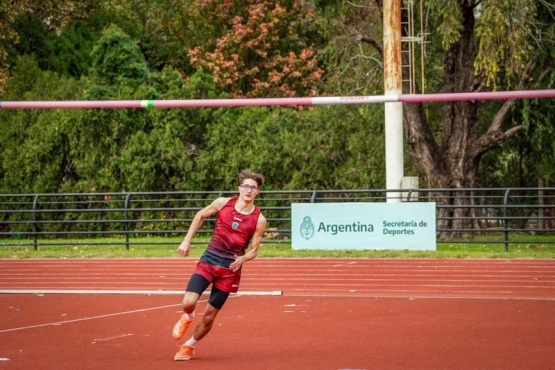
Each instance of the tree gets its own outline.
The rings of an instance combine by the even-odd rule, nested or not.
[[[542,24],[537,21],[537,6],[543,5],[530,0],[493,1],[453,1],[447,7],[444,1],[430,4],[436,14],[437,28],[441,32],[444,49],[443,66],[443,92],[470,92],[504,88],[523,89],[532,87],[531,77],[537,65],[533,45],[544,47],[553,41]],[[512,108],[517,101],[509,100],[499,104],[486,104],[474,101],[443,103],[441,140],[436,141],[425,116],[421,105],[407,105],[405,128],[411,155],[430,187],[449,188],[471,188],[475,186],[480,160],[484,154],[515,136],[524,126],[520,123],[510,120]],[[480,122],[480,110],[490,109],[497,106],[497,110],[489,122]],[[463,208],[455,208],[454,216],[472,216],[472,214],[463,214]],[[469,201],[465,198],[455,198],[455,205],[464,205]],[[470,226],[463,220],[458,220],[454,226],[460,228]],[[535,39],[528,35],[537,35]]]
[[[206,126],[213,118],[214,110],[200,109],[100,109],[86,111],[81,122],[75,126],[71,134],[76,168],[79,178],[75,186],[77,191],[143,191],[194,190],[195,186],[192,175],[195,169],[195,160],[205,137]],[[167,99],[220,98],[211,77],[199,71],[185,80],[174,68],[166,68],[160,72],[151,72],[137,43],[116,26],[109,26],[93,48],[91,72],[87,80],[87,98],[96,100],[141,99]]]
[[[190,20],[187,16],[187,10],[190,2],[181,0],[102,0],[102,10],[108,14],[112,14],[123,20],[117,24],[137,40],[144,54],[148,65],[151,70],[160,71],[166,66],[170,66],[187,74],[191,74],[195,72],[188,61],[187,50],[198,42],[194,28],[189,27]]]
[[[300,0],[250,0],[241,2],[206,0],[122,0],[80,1],[26,0],[0,5],[0,29],[3,35],[0,50],[15,56],[0,62],[12,72],[14,80],[4,98],[121,99],[200,98],[239,96],[280,96],[318,94],[379,94],[382,89],[382,1]],[[383,140],[377,127],[382,106],[371,109],[351,107],[315,108],[299,110],[279,109],[244,112],[230,109],[135,110],[86,110],[77,114],[28,111],[2,114],[20,125],[16,134],[7,128],[2,150],[27,135],[34,136],[40,129],[23,133],[39,120],[48,138],[55,143],[55,131],[49,132],[50,122],[65,121],[72,165],[62,188],[80,191],[111,188],[154,189],[204,189],[218,182],[210,155],[237,166],[243,164],[240,150],[231,149],[238,138],[256,146],[252,161],[270,168],[287,163],[291,178],[277,172],[272,175],[280,187],[354,187],[379,186],[384,167],[375,169]],[[555,48],[552,3],[542,0],[430,0],[424,3],[426,28],[430,32],[426,49],[426,92],[453,92],[552,87],[555,80],[552,65]],[[526,176],[549,180],[554,172],[550,160],[541,160],[540,150],[551,153],[553,105],[540,101],[405,104],[406,147],[412,160],[406,162],[406,172],[418,171],[429,187],[470,187],[485,183],[478,177],[484,173],[484,157],[498,179],[518,168],[527,168]],[[27,74],[15,70],[23,66],[22,53],[33,53],[41,68],[60,73],[51,84],[43,81],[50,76],[33,67]],[[113,18],[126,27],[111,28],[96,45],[92,58],[82,58],[99,35],[99,27]],[[46,144],[36,141],[29,145],[51,150]],[[75,43],[86,46],[71,56]],[[311,168],[293,161],[318,163]],[[90,67],[90,76],[79,73]],[[48,86],[57,94],[48,97]],[[19,35],[30,36],[16,43]],[[68,74],[82,79],[64,79]],[[350,175],[341,180],[340,171]],[[425,88],[417,83],[417,93]],[[95,13],[101,20],[90,19]],[[364,159],[369,162],[364,173]],[[33,86],[38,81],[46,86]]]
[[[210,0],[206,1],[196,0],[191,2],[189,13],[193,25],[197,24],[201,28],[203,37],[197,45],[189,51],[191,64],[198,69],[202,69],[213,75],[215,82],[232,96],[238,97],[275,96],[279,97],[311,94],[315,94],[316,84],[322,77],[324,71],[320,68],[316,55],[315,48],[322,39],[314,19],[313,8],[308,2],[297,0],[270,1],[266,0],[248,0],[239,2]]]
[[[72,110],[19,110],[15,111],[0,111],[0,119],[2,126],[0,137],[0,191],[7,193],[39,193],[63,191],[70,191],[75,177],[74,161],[71,155],[71,142],[69,133],[82,115],[82,111]],[[13,76],[8,82],[7,87],[9,92],[8,99],[23,100],[71,99],[77,97],[83,89],[83,85],[74,79],[58,76],[52,72],[39,70],[36,60],[29,56],[22,56],[13,70]]]
[[[381,7],[371,5],[371,1],[347,2],[336,0],[319,0],[318,5],[318,22],[324,25],[325,37],[329,40],[324,47],[318,50],[318,56],[324,65],[326,71],[323,83],[319,88],[324,94],[341,95],[367,95],[380,94],[383,90],[383,76],[382,17]]]
[[[431,15],[427,28],[431,33],[431,44],[428,48],[428,63],[434,63],[441,68],[441,74],[431,79],[427,91],[446,92],[473,92],[504,89],[526,89],[532,86],[532,74],[539,75],[537,59],[541,53],[535,52],[535,48],[552,48],[554,39],[553,30],[553,12],[555,6],[545,1],[521,0],[431,0],[425,4]],[[429,188],[471,188],[475,186],[480,161],[484,154],[515,136],[525,126],[509,119],[515,100],[509,100],[501,104],[472,101],[443,103],[440,117],[426,116],[424,104],[404,104],[404,124],[406,141],[413,164],[418,168]],[[375,45],[379,52],[380,38],[360,30],[360,40]],[[480,112],[490,109],[497,109],[489,122],[480,120],[486,116]],[[403,53],[403,65],[409,64],[408,53]],[[539,16],[551,15],[547,21],[540,22]],[[454,203],[466,203],[466,198],[456,198]],[[381,12],[382,3],[378,1],[373,4]],[[403,87],[404,91],[409,91],[406,81]],[[417,85],[417,92],[424,88]],[[408,19],[405,12],[405,24]],[[372,6],[369,1],[365,6]]]
[[[17,31],[14,27],[19,17],[29,13],[41,21],[48,30],[53,30],[60,31],[73,19],[79,19],[85,17],[95,9],[97,9],[98,3],[96,0],[19,0],[17,1],[2,1],[0,4],[0,34],[4,37],[0,41],[0,94],[2,93],[6,82],[9,75],[8,71],[10,66],[8,62],[8,48],[19,42],[19,35]]]
[[[542,34],[540,24],[535,22],[535,1],[508,1],[449,1],[436,1],[429,3],[437,23],[430,25],[441,32],[443,47],[443,67],[442,92],[474,92],[494,88],[526,88],[530,86],[530,75],[535,64],[531,47],[533,42],[541,43],[545,40],[533,40],[525,36],[526,32],[536,29]],[[425,115],[422,104],[406,104],[405,109],[405,121],[406,135],[412,159],[418,166],[429,187],[474,187],[480,159],[487,151],[508,140],[524,127],[519,124],[503,129],[515,101],[511,100],[501,105],[489,124],[480,121],[479,110],[494,106],[474,101],[443,103],[441,136],[437,141]],[[524,12],[516,9],[529,9]]]
[[[15,6],[6,2],[0,2],[0,34],[2,34],[4,39],[0,44],[0,94],[4,93],[4,87],[7,81],[8,75],[8,70],[6,64],[7,55],[8,55],[6,48],[6,43],[18,41],[18,36],[11,26],[21,9],[20,5],[17,2]]]

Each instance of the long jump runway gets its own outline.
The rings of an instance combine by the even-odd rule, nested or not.
[[[158,369],[246,369],[555,369],[555,260],[379,259],[257,259],[245,265],[240,293],[231,297],[218,317],[211,333],[199,343],[195,357],[189,362],[174,362],[173,355],[182,343],[192,335],[192,327],[181,341],[171,339],[171,331],[180,314],[180,302],[184,287],[197,260],[176,259],[0,259],[0,369],[135,369],[139,368]],[[202,297],[197,311],[201,313],[208,297]]]

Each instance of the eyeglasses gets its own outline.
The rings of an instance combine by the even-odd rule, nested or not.
[[[240,187],[246,190],[247,190],[251,189],[250,190],[254,191],[258,190],[258,186],[254,185],[243,184],[241,185],[240,186]]]

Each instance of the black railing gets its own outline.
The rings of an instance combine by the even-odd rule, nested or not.
[[[215,192],[136,192],[112,193],[23,194],[0,194],[0,246],[31,245],[36,249],[40,246],[64,244],[63,239],[74,239],[93,238],[99,242],[88,241],[83,244],[123,243],[128,250],[131,244],[174,244],[175,240],[147,240],[145,236],[162,236],[167,237],[184,235],[195,213],[218,196],[230,196],[236,193],[231,191]],[[291,203],[326,202],[384,202],[389,201],[436,202],[437,239],[461,243],[484,243],[473,238],[477,235],[493,235],[489,243],[503,243],[507,252],[511,243],[535,242],[532,236],[545,235],[541,243],[555,243],[555,216],[555,188],[523,188],[491,189],[478,188],[474,189],[433,189],[377,190],[317,190],[295,191],[262,191],[256,199],[268,221],[267,233],[264,239],[275,243],[290,242]],[[210,218],[198,233],[211,233],[214,220]],[[121,242],[103,242],[108,236],[121,238]],[[81,242],[73,240],[65,244],[74,245]]]

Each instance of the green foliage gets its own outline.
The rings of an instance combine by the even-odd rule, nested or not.
[[[67,25],[60,30],[53,28],[49,28],[45,22],[39,18],[38,14],[31,12],[25,12],[16,18],[12,26],[18,37],[17,41],[10,44],[8,50],[12,57],[7,64],[14,64],[18,56],[27,54],[35,56],[41,69],[53,71],[63,75],[70,75],[77,77],[88,74],[90,67],[90,56],[93,45],[101,35],[101,31],[112,22],[123,23],[114,16],[102,13],[93,13],[85,19],[77,19],[69,21]]]
[[[47,61],[52,53],[53,52],[47,42],[48,36],[47,26],[34,14],[30,12],[26,12],[17,18],[17,20],[13,26],[19,37],[19,42],[15,44],[13,52],[17,55],[23,55],[27,54],[36,56],[39,65],[43,69],[47,69]]]
[[[522,26],[533,24],[536,14],[535,0],[513,0],[511,1],[487,1],[482,3],[481,12],[476,29],[476,34],[479,39],[479,53],[474,63],[477,71],[485,74],[488,85],[497,85],[500,73],[505,73],[509,80],[516,77],[516,81],[525,70],[530,56],[534,51],[529,38],[530,27]]]
[[[195,188],[190,175],[194,168],[194,159],[204,137],[204,128],[215,110],[174,109],[126,110],[97,109],[93,110],[33,110],[0,111],[7,128],[0,135],[2,153],[1,188],[2,192],[50,192],[63,191],[72,192],[115,191],[151,191]],[[218,97],[211,78],[200,72],[191,77],[185,86],[178,72],[170,68],[158,73],[149,73],[138,47],[120,30],[110,27],[95,49],[95,67],[90,79],[84,79],[80,82],[41,71],[35,59],[28,57],[21,57],[9,86],[10,94],[7,98],[16,100],[129,99],[160,99],[210,97]]]
[[[480,173],[480,186],[489,187],[501,187],[505,186],[526,187],[549,186],[555,178],[555,165],[553,161],[555,157],[555,144],[553,140],[555,129],[551,119],[555,106],[552,100],[538,99],[534,100],[524,100],[517,103],[512,111],[511,124],[524,124],[524,130],[520,133],[510,142],[504,144],[484,156]]]
[[[189,27],[189,20],[187,16],[187,9],[190,2],[179,0],[101,0],[102,10],[109,14],[116,14],[121,20],[118,24],[140,44],[148,64],[151,69],[159,71],[170,65],[178,70],[193,74],[194,70],[190,66],[187,55],[187,50],[202,37],[193,27]]]
[[[283,142],[284,150],[288,155],[290,168],[287,172],[291,175],[286,182],[285,187],[289,189],[301,189],[336,188],[340,189],[363,188],[380,188],[384,185],[383,181],[385,172],[385,158],[383,122],[383,111],[381,106],[374,106],[326,107],[319,107],[301,114],[291,128],[283,134]]]
[[[0,147],[2,151],[2,178],[0,189],[3,192],[29,193],[34,192],[55,192],[63,189],[63,182],[68,180],[72,173],[72,161],[69,153],[68,130],[82,113],[78,111],[58,110],[22,110],[10,112],[1,112],[3,128],[0,138]],[[79,95],[83,87],[80,83],[70,78],[60,77],[51,72],[41,72],[36,61],[29,57],[22,57],[8,86],[11,93],[9,97],[14,99],[29,100],[57,100],[72,99]]]
[[[485,156],[480,174],[482,186],[517,186],[524,187],[547,186],[552,185],[555,178],[555,165],[553,159],[555,155],[555,143],[553,139],[555,132],[552,118],[555,111],[555,104],[553,99],[532,99],[516,101],[512,110],[510,119],[504,126],[523,125],[524,129],[514,140],[503,145]],[[544,43],[542,48],[536,50],[535,68],[529,77],[530,81],[530,87],[534,89],[551,89],[555,84],[555,71],[552,67],[552,61],[555,56],[555,49],[553,43]],[[553,24],[543,31],[537,33],[538,39],[551,39],[555,34],[555,28]],[[543,7],[539,10],[538,18],[540,22],[547,23],[551,16],[547,8]]]
[[[298,110],[288,109],[249,108],[230,110],[221,113],[208,125],[206,145],[200,153],[197,161],[199,181],[210,185],[206,190],[219,189],[229,189],[230,185],[235,184],[236,174],[244,167],[263,173],[267,180],[266,189],[356,188],[362,187],[369,188],[383,186],[384,161],[383,136],[383,125],[372,122],[383,122],[381,108],[376,106],[358,107],[354,106],[342,107],[337,106]]]
[[[354,95],[382,93],[382,60],[378,49],[382,34],[380,2],[252,0],[242,2],[158,0],[44,1],[28,0],[0,6],[0,67],[9,67],[12,75],[2,100],[155,99],[207,99],[243,95],[264,97],[313,94]],[[267,189],[338,188],[380,188],[385,181],[383,114],[381,105],[302,108],[256,108],[44,110],[0,111],[0,192],[52,192],[202,190],[234,188],[238,170],[245,168],[261,171],[268,179]],[[554,50],[553,6],[546,2],[488,0],[473,8],[473,14],[460,12],[469,7],[457,0],[432,0],[426,4],[429,37],[425,65],[428,92],[444,89],[446,71],[440,67],[446,50],[460,42],[463,34],[462,20],[472,14],[477,18],[474,43],[479,47],[475,76],[463,78],[504,88],[515,86],[516,77],[525,76],[524,65],[535,66],[526,85],[532,88],[551,88],[555,80],[552,65]],[[535,186],[538,177],[548,184],[554,178],[553,105],[549,99],[517,103],[503,129],[523,124],[526,130],[514,140],[483,156],[480,184]],[[427,124],[440,143],[442,133],[442,104],[426,105]],[[475,132],[484,133],[501,104],[480,104],[480,123]],[[359,41],[360,35],[373,35],[377,45]],[[415,172],[413,163],[406,163],[406,172]],[[531,44],[536,59],[531,63]]]
[[[59,35],[53,31],[48,34],[48,42],[53,53],[48,61],[49,69],[65,75],[70,75],[78,78],[89,73],[91,66],[91,61],[90,57],[94,44],[101,36],[102,30],[110,24],[117,21],[116,16],[99,13],[93,13],[86,19],[78,19],[69,23]]]
[[[106,28],[93,50],[91,55],[92,63],[91,78],[95,81],[104,82],[108,84],[115,84],[123,80],[130,82],[141,82],[145,80],[149,72],[143,55],[137,44],[117,26],[111,26]]]
[[[520,163],[526,163],[522,167],[529,171],[529,177],[534,180],[539,179],[545,184],[552,184],[555,177],[555,164],[553,160],[555,157],[555,142],[552,137],[555,137],[555,127],[552,120],[552,114],[555,110],[555,103],[550,100],[546,101],[532,100],[522,102],[518,105],[520,109],[517,118],[521,116],[525,126],[525,131],[520,139],[523,146],[523,154],[524,158],[520,158]]]
[[[322,95],[364,95],[381,94],[383,90],[383,69],[381,52],[374,44],[360,41],[363,35],[375,40],[378,47],[381,47],[382,40],[382,12],[377,3],[370,1],[365,1],[358,4],[348,2],[336,5],[331,8],[325,7],[323,11],[318,12],[318,23],[322,25],[327,43],[318,49],[318,57],[324,66],[326,73],[323,83],[318,86]]]
[[[82,19],[89,16],[98,10],[98,0],[83,0],[79,1],[69,0],[19,0],[17,1],[4,1],[0,2],[0,47],[0,93],[2,93],[8,74],[7,68],[11,66],[13,60],[17,59],[17,55],[11,60],[6,57],[8,52],[18,48],[18,42],[23,42],[24,46],[20,47],[24,53],[31,52],[38,57],[40,66],[50,65],[50,59],[58,59],[57,51],[48,43],[50,35],[61,33],[66,25],[73,20]]]
[[[437,24],[437,32],[441,37],[441,44],[445,50],[447,49],[460,40],[462,29],[461,18],[463,16],[457,0],[430,0],[429,7],[433,19]]]

